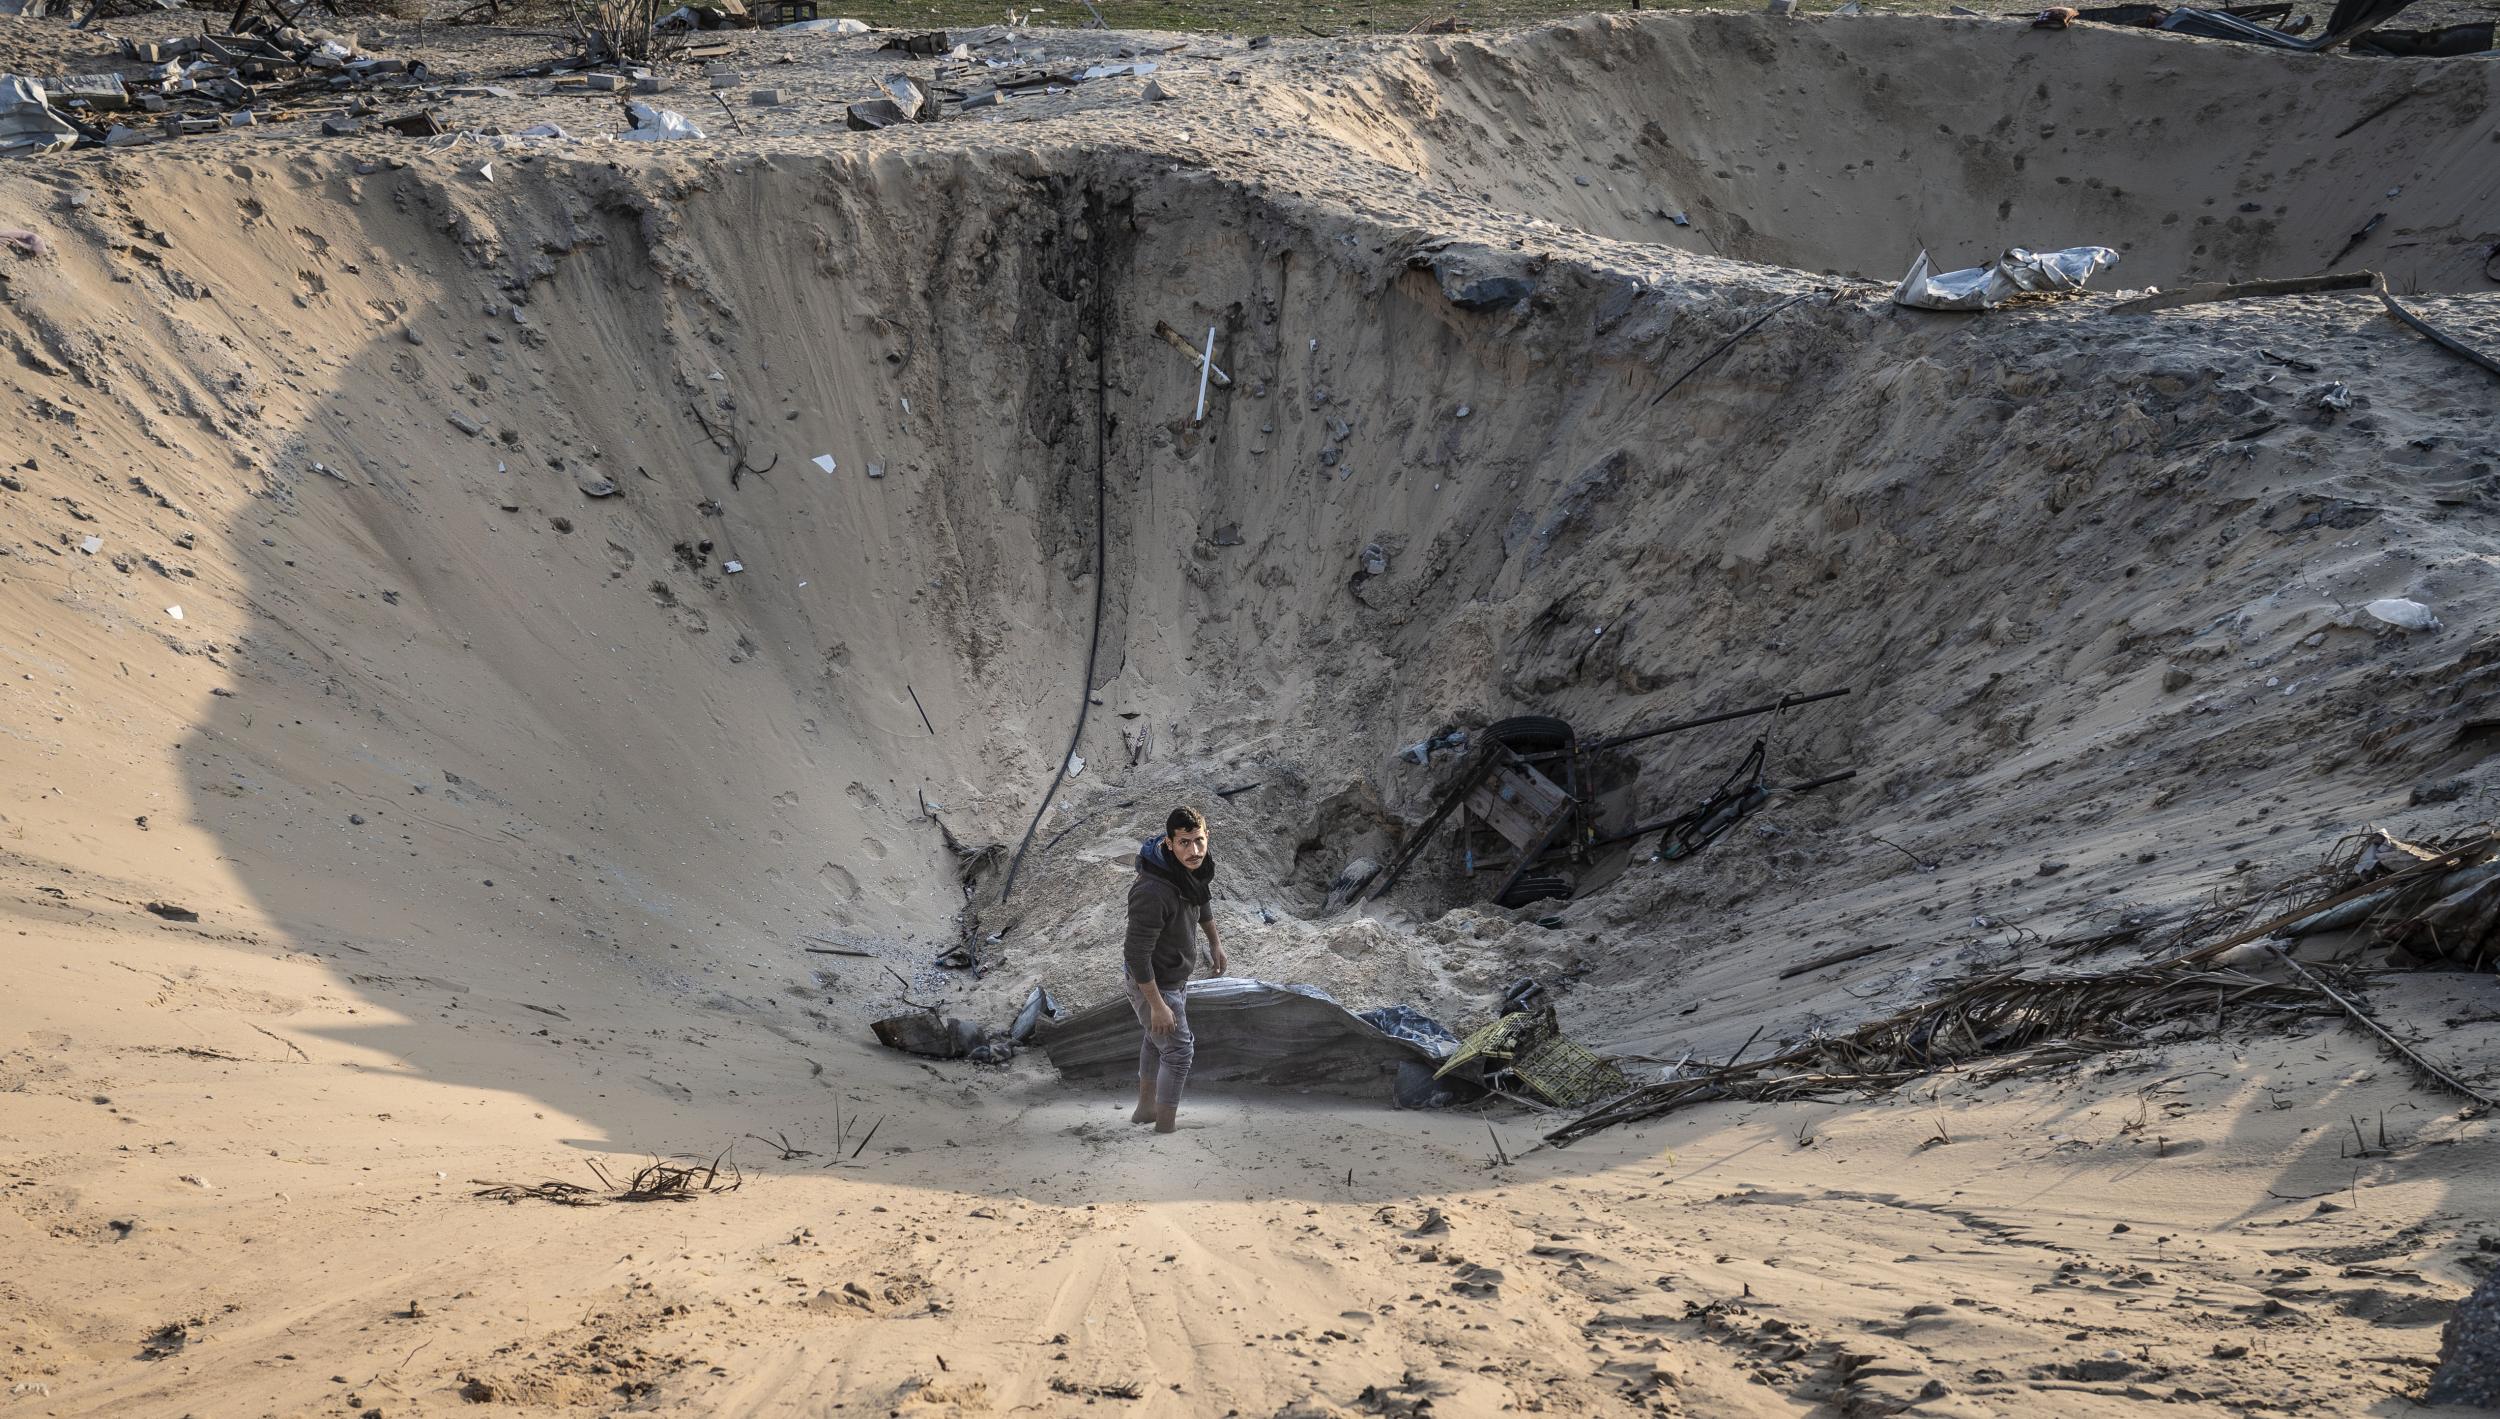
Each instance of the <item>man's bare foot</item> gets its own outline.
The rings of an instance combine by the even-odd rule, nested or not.
[[[1142,1124],[1154,1121],[1157,1113],[1156,1085],[1150,1080],[1141,1080],[1137,1103],[1131,1117],[1133,1123]]]
[[[1159,1108],[1154,1115],[1154,1127],[1156,1133],[1170,1133],[1176,1131],[1176,1106]]]
[[[1132,1123],[1143,1124],[1155,1121],[1155,1110],[1151,1104],[1141,1103],[1133,1110],[1131,1118]]]

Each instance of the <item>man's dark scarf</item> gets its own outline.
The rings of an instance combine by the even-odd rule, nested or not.
[[[1138,858],[1139,870],[1156,876],[1172,884],[1192,907],[1203,907],[1209,903],[1215,864],[1211,851],[1195,871],[1184,868],[1170,856],[1163,838],[1151,838],[1142,843]]]

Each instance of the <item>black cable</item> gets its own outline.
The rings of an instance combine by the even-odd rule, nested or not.
[[[1650,402],[1653,407],[1693,375],[1743,338],[1781,312],[1817,294],[1830,294],[1828,287],[1799,293],[1775,305],[1747,325],[1730,336],[1675,379]]]
[[[1014,856],[1000,894],[1002,904],[1011,894],[1021,863],[1039,825],[1067,775],[1069,763],[1081,741],[1090,708],[1099,647],[1107,571],[1107,354],[1106,285],[1101,254],[1107,231],[1098,193],[1089,195],[1088,224],[1094,239],[1093,306],[1091,316],[1096,372],[1095,460],[1097,507],[1095,587],[1092,625],[1075,727],[1054,776]]]

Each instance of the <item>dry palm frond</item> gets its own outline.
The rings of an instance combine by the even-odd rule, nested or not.
[[[600,1206],[607,1202],[686,1201],[707,1194],[735,1191],[744,1183],[742,1174],[726,1150],[707,1164],[697,1159],[655,1159],[634,1173],[622,1187],[595,1159],[584,1160],[606,1191],[553,1180],[532,1184],[502,1184],[483,1187],[472,1195],[512,1203],[527,1199],[545,1200],[569,1206]]]
[[[551,1180],[535,1184],[502,1184],[480,1188],[473,1196],[514,1203],[527,1198],[546,1200],[569,1206],[600,1206],[604,1200],[592,1189],[575,1184]]]
[[[1997,1076],[2078,1059],[2128,1044],[2156,1025],[2183,1018],[2205,1018],[2248,1005],[2314,1002],[2314,993],[2297,984],[2267,981],[2235,970],[2156,965],[2087,976],[2028,979],[2013,971],[1999,972],[1845,1035],[1824,1037],[1757,1061],[1708,1070],[1639,1088],[1547,1134],[1558,1145],[1617,1124],[1652,1118],[1679,1108],[1711,1100],[1781,1100],[1885,1089],[1958,1064],[2033,1051],[1995,1066]]]
[[[707,1164],[691,1159],[680,1161],[656,1159],[637,1171],[615,1200],[625,1202],[692,1200],[703,1194],[735,1191],[743,1184],[743,1176],[726,1151]],[[724,1164],[728,1181],[723,1181]]]
[[[1889,1017],[1753,1062],[1701,1069],[1632,1090],[1546,1134],[1557,1147],[1614,1125],[1650,1119],[1690,1105],[1719,1100],[1773,1101],[1888,1089],[1943,1069],[1988,1061],[1975,1075],[1986,1081],[2136,1045],[2156,1026],[2187,1018],[2212,1018],[2218,1027],[2234,1011],[2342,1012],[2405,1058],[2424,1077],[2490,1108],[2496,1105],[2405,1047],[2350,1000],[2289,960],[2295,978],[2275,981],[2216,963],[2235,948],[2303,926],[2331,910],[2361,908],[2374,920],[2436,896],[2447,875],[2500,850],[2500,836],[2478,830],[2435,846],[2414,846],[2375,833],[2348,840],[2328,862],[2248,901],[2215,903],[2191,915],[2170,939],[2180,953],[2164,960],[2092,974],[2035,977],[2019,969],[1992,973]]]

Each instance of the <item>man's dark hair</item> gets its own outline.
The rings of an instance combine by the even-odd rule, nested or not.
[[[1203,816],[1194,808],[1180,806],[1173,809],[1166,819],[1166,836],[1187,831],[1204,831],[1206,826]]]

